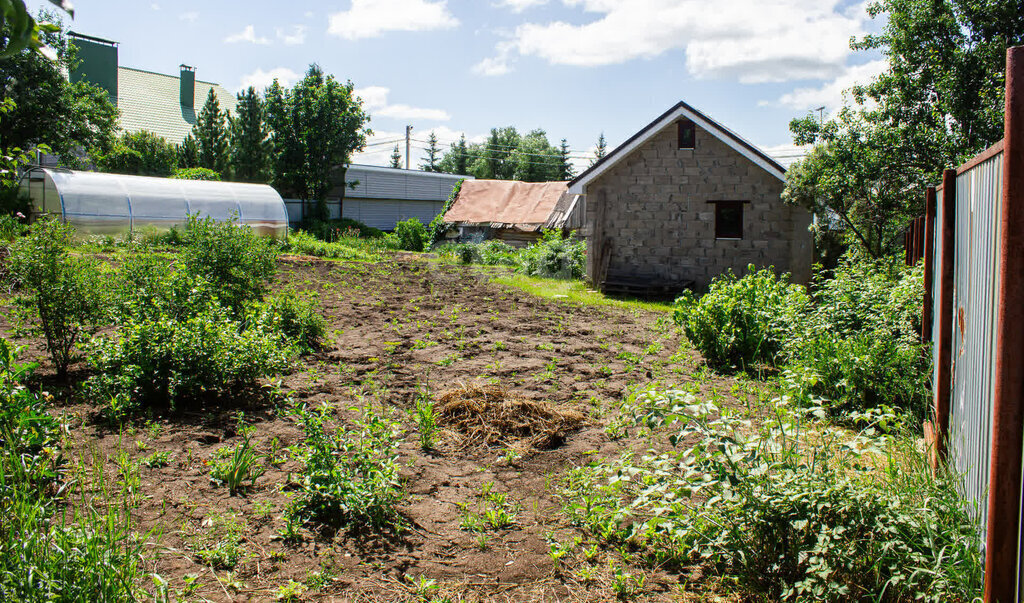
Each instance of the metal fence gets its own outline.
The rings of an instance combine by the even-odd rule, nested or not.
[[[993,398],[996,306],[995,295],[998,288],[1000,259],[998,248],[1002,201],[1002,169],[1003,153],[999,153],[958,173],[955,182],[956,209],[955,214],[954,270],[951,381],[948,448],[950,462],[964,478],[963,487],[967,499],[976,505],[983,538],[987,519]]]
[[[1024,496],[1024,267],[1024,46],[1008,49],[1004,139],[960,168],[944,172],[940,202],[930,189],[923,238],[919,219],[907,233],[908,261],[921,249],[925,262],[925,321],[930,317],[930,328],[922,327],[923,338],[933,337],[935,414],[933,430],[936,462],[948,461],[963,478],[963,493],[976,507],[985,555],[985,602],[1024,602],[1022,515]]]

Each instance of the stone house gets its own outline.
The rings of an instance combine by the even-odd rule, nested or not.
[[[684,102],[679,102],[573,180],[568,192],[584,195],[585,226],[580,233],[587,241],[587,280],[604,291],[675,295],[684,288],[705,289],[716,276],[730,269],[741,275],[750,264],[791,273],[793,282],[806,283],[810,279],[813,245],[809,227],[811,217],[808,211],[781,202],[785,169],[764,152]]]

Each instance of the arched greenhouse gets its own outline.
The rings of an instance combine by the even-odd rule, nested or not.
[[[174,179],[45,168],[33,168],[22,177],[21,192],[31,200],[33,218],[43,214],[57,215],[85,235],[113,235],[149,229],[165,230],[184,226],[188,215],[212,216],[215,220],[226,220],[235,215],[238,223],[250,226],[257,234],[282,239],[287,237],[288,219],[285,205],[279,194],[269,185],[258,184]]]

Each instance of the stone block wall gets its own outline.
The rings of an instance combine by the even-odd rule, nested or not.
[[[741,275],[749,263],[759,267],[773,266],[780,272],[790,272],[795,282],[806,283],[810,277],[812,238],[808,230],[810,215],[806,211],[781,202],[782,182],[712,135],[697,126],[694,149],[677,149],[677,125],[671,124],[587,185],[586,196],[588,259],[588,276],[593,283],[603,275],[649,276],[660,284],[674,285],[693,280],[696,289],[705,289],[713,277],[729,269]],[[715,239],[715,204],[708,202],[721,200],[749,201],[743,208],[743,238],[739,240]]]

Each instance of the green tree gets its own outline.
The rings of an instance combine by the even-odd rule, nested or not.
[[[292,90],[284,90],[275,82],[267,92],[268,121],[273,129],[275,156],[275,174],[274,181],[306,202],[315,201],[315,211],[306,212],[307,217],[327,218],[326,195],[333,189],[344,191],[344,175],[352,154],[365,146],[366,137],[372,133],[366,125],[370,118],[363,110],[362,103],[353,93],[353,85],[350,81],[342,84],[332,76],[326,76],[318,65],[312,64],[304,77]]]
[[[165,139],[151,132],[143,130],[135,133],[125,133],[119,137],[109,152],[93,156],[98,169],[105,172],[166,177],[171,175],[177,166],[177,153],[175,147]]]
[[[237,99],[236,114],[230,123],[230,150],[229,155],[232,174],[235,179],[245,182],[266,183],[269,178],[270,156],[271,147],[267,124],[264,118],[263,101],[251,85],[245,92],[239,93]]]
[[[66,164],[76,166],[81,162],[77,153],[80,149],[108,151],[113,140],[118,112],[104,90],[85,82],[71,83],[62,74],[70,71],[76,62],[74,46],[68,44],[60,18],[55,14],[41,11],[39,21],[52,21],[53,27],[39,32],[41,42],[56,53],[56,60],[48,59],[28,45],[0,60],[0,98],[15,102],[0,123],[0,147],[29,150],[43,143]],[[3,28],[0,33],[5,49],[9,43],[17,47],[18,25],[5,16]]]
[[[560,172],[558,150],[550,144],[543,129],[535,129],[520,138],[519,143],[513,152],[512,159],[515,165],[512,179],[528,182],[541,182],[558,180]]]
[[[399,146],[396,142],[393,151],[390,157],[390,168],[401,168],[402,155]]]
[[[186,169],[199,167],[199,149],[198,144],[194,136],[190,133],[185,138],[180,145],[176,147],[177,157],[177,165],[181,168]]]
[[[4,32],[3,37],[0,41],[0,60],[11,57],[26,49],[42,54],[45,46],[43,34],[57,31],[51,23],[39,23],[31,16],[22,0],[0,0],[0,29]],[[63,0],[49,0],[51,4],[60,8],[73,17],[73,10],[70,3]]]
[[[420,166],[421,170],[429,172],[435,172],[440,171],[438,166],[441,152],[438,144],[438,140],[435,133],[431,132],[428,137],[427,142],[428,145],[426,149],[427,157]]]
[[[846,107],[824,125],[811,116],[790,122],[796,144],[818,143],[816,149],[804,161],[788,170],[784,200],[807,207],[829,222],[832,215],[842,221],[849,243],[859,246],[875,257],[895,251],[907,222],[921,213],[925,186],[938,182],[943,168],[955,166],[998,140],[1002,135],[1005,48],[1024,42],[1024,17],[1018,3],[977,0],[951,0],[927,2],[916,0],[883,0],[868,7],[873,16],[885,15],[886,23],[881,32],[851,43],[854,49],[882,52],[889,67],[870,83],[852,88],[852,97],[859,107]]]
[[[228,114],[222,110],[212,87],[192,129],[199,151],[199,166],[210,169],[222,174],[226,174],[228,170],[229,154]]]
[[[521,137],[515,127],[510,126],[501,128],[492,128],[489,135],[480,152],[478,160],[473,162],[470,172],[478,178],[488,178],[509,180],[514,178],[516,166],[516,162],[513,158],[513,154],[520,144]]]
[[[570,150],[567,143],[567,139],[562,138],[558,152],[558,171],[557,180],[566,181],[572,180],[575,176],[575,170],[570,161]]]
[[[464,133],[462,134],[458,142],[453,142],[438,164],[438,171],[446,173],[462,175],[467,173],[470,160],[469,154],[469,150]]]
[[[605,156],[607,151],[607,147],[605,137],[603,132],[601,132],[598,139],[595,150],[594,154],[594,158],[589,165],[593,165]]]

